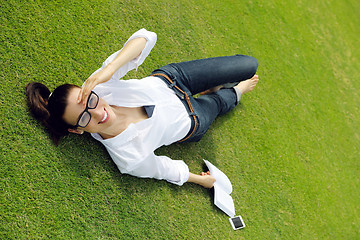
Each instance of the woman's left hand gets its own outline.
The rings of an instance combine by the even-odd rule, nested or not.
[[[106,66],[105,68],[94,74],[87,79],[84,83],[82,87],[78,96],[77,102],[80,103],[82,102],[85,107],[86,104],[86,100],[89,95],[96,85],[103,83],[107,81],[112,77],[113,73],[114,72],[110,71]]]
[[[86,104],[86,100],[89,95],[95,86],[101,83],[108,81],[117,70],[127,63],[141,54],[145,47],[147,42],[147,39],[143,37],[139,37],[129,41],[113,60],[104,68],[91,76],[85,81],[82,87],[78,96],[77,102],[80,103],[82,102],[85,107]]]

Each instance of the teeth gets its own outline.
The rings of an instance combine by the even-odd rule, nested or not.
[[[105,109],[105,113],[103,119],[102,118],[101,122],[105,121],[106,117],[107,119],[107,113]]]

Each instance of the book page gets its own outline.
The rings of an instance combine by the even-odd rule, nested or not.
[[[235,215],[235,209],[233,200],[231,196],[224,191],[223,190],[222,188],[218,186],[214,186],[214,204],[223,211],[230,217],[234,217]]]
[[[214,187],[217,186],[221,186],[222,189],[228,194],[230,194],[232,191],[232,185],[230,181],[226,175],[216,167],[208,161],[206,160],[204,160],[204,161],[210,172],[211,176],[213,176],[216,180],[215,184],[214,182]]]

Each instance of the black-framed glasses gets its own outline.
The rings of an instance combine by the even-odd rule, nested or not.
[[[97,107],[99,100],[99,96],[94,92],[92,90],[88,98],[85,110],[81,113],[75,126],[76,127],[80,127],[85,128],[89,123],[91,119],[91,115],[88,110],[90,109],[94,109]]]

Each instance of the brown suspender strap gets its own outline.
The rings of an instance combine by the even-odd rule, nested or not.
[[[194,121],[194,125],[193,129],[192,129],[190,134],[189,134],[184,138],[178,141],[178,142],[182,142],[186,140],[192,136],[192,135],[195,131],[197,126],[197,122],[196,117],[195,117],[193,108],[191,104],[190,99],[187,93],[185,93],[182,89],[175,85],[174,86],[175,88],[183,94],[184,94],[185,98],[186,101],[190,111],[192,113],[191,116],[193,117]],[[151,75],[152,76],[161,76],[168,80],[170,84],[173,84],[173,82],[167,75],[160,73],[156,73]]]

